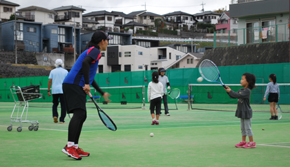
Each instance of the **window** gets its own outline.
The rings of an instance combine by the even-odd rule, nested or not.
[[[80,13],[78,12],[70,12],[68,13],[72,16],[71,17],[79,18],[80,17]]]
[[[185,20],[188,20],[188,17],[185,17]]]
[[[65,28],[58,28],[58,42],[65,42]]]
[[[188,65],[190,60],[188,59],[187,59],[187,63]]]
[[[131,57],[131,52],[125,52],[124,55],[124,57]]]
[[[171,53],[169,53],[169,59],[171,59]]]
[[[113,44],[118,45],[122,45],[123,38],[121,37],[123,36],[115,35],[110,35],[110,37],[114,38],[108,41],[111,46]]]
[[[51,34],[57,34],[57,29],[51,29]]]
[[[149,47],[151,47],[151,43],[149,42],[138,41],[137,44],[137,45],[148,48]]]
[[[191,64],[193,64],[193,57],[191,60]]]
[[[112,21],[112,17],[107,17],[108,22],[109,21]]]
[[[14,40],[18,40],[23,41],[23,23],[17,23],[16,26],[16,33],[15,31],[16,35],[15,33],[14,38],[17,38]]]
[[[180,59],[182,57],[180,55],[176,55],[176,60]]]
[[[119,52],[119,57],[122,57],[122,52]]]
[[[154,20],[154,16],[150,16],[150,19],[153,20]]]
[[[147,16],[144,16],[144,19],[147,19]]]
[[[143,67],[144,66],[140,65],[139,64],[138,69],[143,69]]]
[[[36,28],[34,27],[27,27],[27,32],[32,32],[36,33]]]
[[[95,21],[100,21],[105,20],[105,17],[97,17],[96,16]]]
[[[7,7],[3,7],[4,12],[12,12],[12,8]]]
[[[154,65],[154,63],[151,63],[151,65]]]
[[[99,73],[103,73],[103,65],[98,65],[98,69]]]
[[[54,15],[52,14],[48,14],[48,18],[54,19]]]
[[[124,70],[127,71],[131,71],[131,65],[124,65]]]
[[[139,51],[138,54],[139,55],[143,55],[143,52]]]
[[[101,52],[101,57],[105,57],[105,53],[103,52]]]

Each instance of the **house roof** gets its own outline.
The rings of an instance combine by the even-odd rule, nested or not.
[[[130,16],[135,16],[141,13],[146,12],[146,10],[143,10],[139,11],[134,11],[128,14]]]
[[[150,12],[146,12],[139,15],[140,16],[153,16],[162,17],[162,15],[157,14]]]
[[[122,12],[116,11],[114,11],[110,12],[116,16],[121,16],[125,18],[133,19],[133,17],[126,14]]]
[[[55,11],[40,7],[36,6],[30,6],[28,7],[19,9],[18,11],[41,11],[44,12],[57,14],[56,13]]]
[[[105,10],[101,10],[103,11],[95,11],[88,13],[82,15],[85,17],[91,16],[106,15],[112,15],[113,17],[114,14]]]
[[[219,15],[220,17],[221,13],[211,12],[213,11],[204,11],[206,12],[198,13],[194,14],[194,16],[198,16],[211,15]]]
[[[75,10],[85,11],[87,9],[85,9],[71,5],[72,6],[63,6],[56,8],[55,8],[51,10],[58,11],[73,10]]]
[[[167,16],[180,15],[187,15],[192,16],[192,14],[187,13],[180,11],[176,11],[174,12],[168,13],[163,15],[163,16]]]
[[[21,6],[19,4],[13,3],[8,1],[2,0],[0,0],[0,5],[4,5],[13,6]]]
[[[124,27],[131,26],[139,26],[148,27],[148,25],[142,24],[137,22],[132,21],[128,22],[128,23],[123,25]]]

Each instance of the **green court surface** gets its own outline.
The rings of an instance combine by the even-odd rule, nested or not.
[[[13,123],[13,130],[8,133],[7,128],[10,124],[10,117],[14,103],[0,103],[0,144],[1,148],[0,157],[0,167],[27,166],[32,167],[36,166],[47,167],[53,166],[58,167],[85,166],[83,167],[96,166],[116,167],[163,166],[169,167],[214,166],[256,166],[254,167],[290,166],[290,113],[284,113],[281,120],[269,120],[270,113],[266,112],[254,112],[252,122],[252,128],[254,135],[254,140],[257,144],[257,148],[249,149],[235,148],[234,145],[241,141],[240,124],[239,119],[234,116],[234,112],[230,112],[198,110],[187,110],[187,104],[178,104],[179,110],[174,110],[170,111],[171,116],[160,116],[160,125],[150,125],[152,120],[148,108],[149,104],[146,102],[146,109],[104,109],[107,114],[113,119],[118,127],[116,132],[108,130],[100,121],[96,110],[93,106],[92,102],[88,102],[88,118],[84,124],[79,144],[81,148],[91,153],[90,157],[84,157],[80,162],[68,157],[61,152],[67,141],[67,129],[69,120],[66,116],[66,124],[59,124],[53,123],[51,112],[51,108],[46,107],[30,107],[28,113],[28,120],[39,120],[39,131],[29,131],[27,127],[31,124],[25,123],[24,122],[22,132],[16,130],[20,123]],[[154,133],[154,137],[150,137],[149,133]],[[175,107],[171,104],[170,109]]]

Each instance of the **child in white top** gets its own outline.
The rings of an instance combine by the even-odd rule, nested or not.
[[[152,121],[151,125],[159,125],[159,119],[161,108],[161,103],[163,92],[163,87],[162,83],[158,81],[159,74],[157,73],[159,72],[153,72],[152,75],[152,80],[148,85],[147,95],[148,97],[148,102],[150,102],[150,110],[153,121]],[[156,119],[155,121],[155,116],[154,111],[156,107]]]

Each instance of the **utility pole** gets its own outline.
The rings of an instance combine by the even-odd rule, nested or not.
[[[202,10],[200,11],[204,12],[204,5],[205,5],[202,1],[201,7],[202,5]]]
[[[14,14],[15,19],[14,22],[14,27],[15,31],[14,29],[15,41],[14,39],[15,47],[15,64],[17,64],[17,29],[16,24],[17,26],[16,21],[16,11]]]
[[[147,11],[146,7],[146,3],[145,1],[145,5],[141,5],[141,6],[145,6],[145,11]]]

